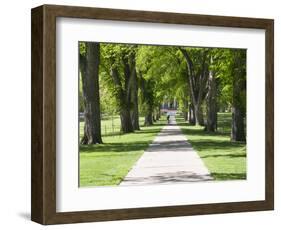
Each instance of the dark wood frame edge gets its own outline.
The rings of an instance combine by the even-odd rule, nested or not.
[[[32,25],[31,51],[32,55],[32,91],[31,96],[32,106],[31,110],[32,116],[32,125],[31,184],[31,220],[43,224],[52,224],[116,220],[194,215],[266,210],[274,210],[274,91],[274,21],[270,19],[263,19],[217,16],[171,13],[96,8],[52,5],[44,5],[32,9],[31,17]],[[56,206],[56,17],[67,17],[142,22],[183,24],[209,26],[216,26],[263,29],[266,31],[266,124],[266,185],[265,192],[267,198],[263,201],[257,201],[226,203],[207,204],[176,206],[122,209],[114,210],[87,211],[56,213]]]

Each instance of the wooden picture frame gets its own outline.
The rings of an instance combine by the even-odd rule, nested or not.
[[[32,133],[32,156],[31,161],[32,165],[31,210],[31,220],[43,224],[55,224],[98,221],[120,220],[131,219],[165,217],[205,214],[225,213],[264,210],[272,210],[274,206],[274,86],[274,21],[269,19],[263,19],[217,16],[187,14],[137,11],[68,6],[45,5],[32,9]],[[238,202],[156,207],[105,210],[93,211],[63,212],[56,212],[56,21],[56,17],[63,17],[140,22],[159,23],[182,24],[186,25],[247,28],[261,29],[265,30],[266,41],[265,60],[266,93],[265,106],[266,110],[265,119],[266,128],[265,172],[265,201]]]

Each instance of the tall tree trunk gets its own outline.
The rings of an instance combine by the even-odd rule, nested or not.
[[[133,131],[134,129],[133,128],[130,115],[130,108],[125,106],[126,107],[122,107],[120,112],[121,126],[121,132],[126,133],[134,132]]]
[[[80,71],[81,71],[83,90],[83,95],[85,108],[84,115],[85,120],[84,131],[84,135],[81,141],[81,144],[93,144],[102,143],[101,132],[100,102],[99,91],[99,71],[100,51],[100,47],[98,43],[86,43],[86,52],[85,56],[80,55],[79,62]]]
[[[241,57],[240,52],[241,51],[237,50],[232,52],[234,52],[234,58],[233,79],[233,91],[232,112],[232,119],[231,140],[234,141],[245,141],[246,139],[245,133],[244,120],[245,114],[243,106],[243,93],[244,89],[245,81],[243,78],[243,74],[244,74],[241,70]]]
[[[113,67],[111,70],[111,75],[113,79],[115,85],[116,95],[120,105],[119,104],[120,110],[120,116],[121,126],[120,131],[124,133],[129,133],[134,131],[132,124],[130,112],[130,103],[128,95],[128,87],[125,87],[126,90],[123,89],[122,86],[120,77],[118,71],[116,67]],[[127,86],[128,83],[124,85]]]
[[[189,124],[191,125],[195,125],[196,124],[195,117],[195,113],[193,104],[191,103],[189,106]]]
[[[233,106],[232,111],[232,122],[231,139],[233,141],[244,141],[246,140],[245,136],[244,127],[244,119],[241,111],[239,107],[235,106]]]
[[[209,71],[208,84],[208,90],[206,98],[207,106],[207,120],[205,128],[206,131],[211,132],[215,132],[217,128],[217,102],[216,97],[217,99],[216,84],[216,80],[212,70]],[[212,58],[211,61],[212,63]]]
[[[149,113],[146,113],[145,117],[144,126],[148,126],[153,125],[153,117],[152,113],[148,112]]]
[[[153,117],[153,108],[152,104],[149,103],[150,100],[146,98],[146,104],[147,110],[145,114],[145,117],[144,126],[149,126],[153,125],[154,118]]]
[[[145,111],[144,110],[145,116],[145,120],[144,125],[147,126],[153,125],[153,113],[154,101],[154,97],[153,93],[152,88],[151,89],[153,83],[151,81],[143,79],[141,73],[139,74],[141,83],[142,99],[143,106]]]
[[[153,122],[156,122],[157,121],[156,117],[156,113],[154,111],[153,114]]]
[[[198,103],[194,104],[194,110],[195,118],[195,122],[197,125],[204,126],[204,121],[202,108],[201,103]]]
[[[188,121],[188,112],[186,111],[183,112],[184,120],[187,121]]]
[[[180,50],[182,53],[186,61],[188,70],[187,73],[187,77],[189,80],[189,85],[192,103],[194,107],[195,117],[195,121],[197,125],[205,126],[202,108],[202,102],[205,88],[207,80],[207,65],[206,61],[208,50],[203,50],[200,59],[202,59],[201,64],[200,62],[201,67],[197,73],[195,73],[194,66],[194,64],[192,60],[187,51],[187,50],[180,48]]]
[[[188,121],[188,102],[184,97],[183,102],[184,106],[183,104],[184,107],[183,112],[184,120],[187,121]]]
[[[131,101],[133,105],[133,110],[132,108],[131,115],[132,125],[134,130],[140,130],[139,122],[139,118],[138,99],[138,87],[137,74],[135,66],[135,55],[132,55],[131,58],[131,96]]]
[[[158,105],[155,111],[156,117],[157,122],[160,118],[161,114],[161,105],[160,103],[159,106]]]

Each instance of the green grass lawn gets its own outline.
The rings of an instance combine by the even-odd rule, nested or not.
[[[89,186],[118,185],[127,174],[134,164],[148,147],[148,146],[166,123],[166,119],[163,115],[162,120],[149,127],[141,127],[141,131],[137,131],[130,134],[120,134],[120,119],[118,115],[111,118],[102,120],[102,134],[104,144],[96,145],[87,145],[89,146],[80,145],[80,186]],[[246,143],[230,142],[231,115],[228,113],[218,113],[218,132],[213,134],[205,132],[203,127],[195,126],[189,126],[181,117],[177,117],[177,122],[193,147],[197,152],[208,168],[212,175],[217,180],[246,179]],[[80,136],[82,138],[84,122],[80,122]],[[140,123],[143,124],[143,117],[140,117]]]
[[[196,126],[191,126],[186,123],[183,118],[177,116],[177,122],[186,136],[188,140],[204,162],[207,167],[215,180],[246,179],[246,143],[236,142],[231,142],[230,139],[231,117],[231,113],[218,113],[218,133],[208,133],[204,131],[204,127]]]
[[[148,147],[148,146],[166,123],[166,120],[163,116],[162,119],[150,127],[141,127],[141,130],[128,134],[120,134],[119,129],[114,133],[103,133],[103,144],[95,145],[80,145],[80,186],[93,186],[114,185],[118,185],[127,174],[134,164]],[[111,120],[102,120],[102,126],[107,124],[110,125]],[[83,122],[80,122],[80,138],[83,133]],[[119,116],[114,123],[119,125],[120,130]],[[143,124],[143,118],[141,118],[139,123]]]

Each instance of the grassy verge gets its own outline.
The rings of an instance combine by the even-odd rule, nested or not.
[[[80,144],[80,186],[95,186],[114,185],[118,185],[127,174],[134,164],[148,147],[148,146],[166,123],[164,116],[163,118],[152,126],[146,127],[141,127],[141,130],[128,134],[124,134],[108,135],[103,136],[103,140],[104,144],[84,146]],[[83,128],[80,133],[82,137]]]
[[[186,136],[188,140],[204,162],[207,167],[215,180],[225,180],[242,179],[246,179],[246,144],[239,142],[230,142],[230,127],[231,118],[229,113],[219,113],[218,116],[218,133],[209,133],[205,132],[203,127],[195,126],[191,126],[186,123],[183,118],[179,117],[177,118],[177,122]]]

